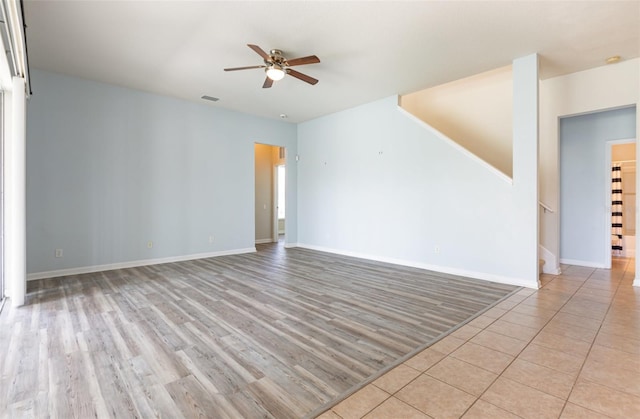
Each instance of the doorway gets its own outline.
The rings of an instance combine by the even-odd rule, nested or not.
[[[608,141],[607,160],[611,168],[611,186],[609,191],[604,191],[609,195],[611,212],[611,227],[607,238],[610,242],[610,260],[607,266],[611,266],[611,258],[635,258],[636,239],[636,141],[633,139]]]
[[[636,106],[630,106],[561,118],[559,122],[559,156],[560,186],[559,205],[560,263],[598,268],[611,268],[612,210],[612,190],[611,143],[632,142],[636,132]]]
[[[280,238],[284,239],[286,232],[285,216],[286,212],[286,148],[277,146],[255,143],[255,244],[278,242]]]

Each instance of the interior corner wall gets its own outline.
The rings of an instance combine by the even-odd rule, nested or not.
[[[525,243],[532,227],[523,222],[521,206],[511,184],[491,170],[481,161],[461,151],[458,146],[442,138],[400,109],[395,96],[310,121],[298,125],[298,238],[301,246],[321,250],[531,287],[537,287],[537,278],[528,278],[528,268],[524,269],[530,259],[535,261],[535,249],[533,256],[526,254],[529,244]]]
[[[27,119],[27,269],[30,274],[88,269],[97,266],[107,266],[253,249],[255,240],[254,147],[255,142],[284,146],[296,154],[296,125],[277,120],[260,118],[205,105],[43,71],[33,70],[32,75],[33,94],[29,101]],[[296,166],[289,169],[288,209],[293,225],[287,232],[287,240],[296,243]],[[63,257],[55,259],[55,249],[63,249]]]
[[[544,80],[540,83],[540,119],[539,172],[540,200],[551,208],[554,212],[546,212],[541,215],[540,242],[551,254],[555,255],[558,265],[553,268],[559,269],[560,245],[560,214],[562,210],[560,206],[559,129],[559,119],[562,117],[633,105],[637,106],[640,100],[640,59],[636,58],[613,65],[605,66]]]

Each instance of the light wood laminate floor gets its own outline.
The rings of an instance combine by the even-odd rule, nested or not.
[[[261,245],[258,253],[126,269],[29,282],[27,304],[19,308],[5,307],[0,317],[0,410],[7,417],[57,417],[62,418],[115,417],[300,418],[318,411],[438,337],[514,291],[515,287],[301,249],[285,249],[277,245]]]

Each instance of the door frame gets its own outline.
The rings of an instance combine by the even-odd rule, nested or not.
[[[611,269],[612,265],[612,257],[611,238],[612,234],[611,217],[612,208],[611,199],[611,176],[612,154],[613,145],[636,143],[637,148],[637,142],[635,138],[628,138],[626,139],[610,140],[606,142],[604,169],[607,177],[606,176],[605,189],[603,192],[606,211],[605,212],[606,219],[604,232],[603,233],[603,242],[604,246],[603,251],[605,255],[605,269]],[[636,225],[638,225],[638,195],[636,192]],[[638,176],[636,171],[636,179],[637,181]],[[636,245],[637,243],[637,234],[636,236]],[[636,190],[638,183],[636,182]]]
[[[254,177],[255,179],[256,156],[255,149],[255,145],[260,145],[269,147],[274,153],[276,149],[283,149],[283,157],[276,160],[273,153],[272,155],[271,166],[271,190],[272,194],[271,199],[271,207],[272,215],[271,226],[272,234],[266,238],[257,240],[254,239],[257,244],[261,243],[278,242],[279,237],[278,230],[277,197],[278,190],[277,179],[277,167],[280,165],[285,165],[285,178],[286,180],[287,167],[287,150],[285,146],[259,141],[254,141],[253,163],[254,171]],[[256,210],[256,183],[254,179],[253,185],[254,211]],[[285,180],[285,206],[288,199],[287,192],[288,188],[287,183]],[[257,227],[254,221],[254,238]],[[287,235],[287,230],[285,226],[285,242]],[[281,160],[284,164],[278,164]]]
[[[273,183],[272,189],[273,191],[273,196],[272,201],[273,207],[272,214],[273,212],[272,229],[272,239],[275,244],[278,240],[278,194],[279,190],[278,186],[278,164],[275,164],[272,169],[273,171],[273,177],[272,175]]]
[[[273,202],[273,241],[277,243],[279,240],[279,229],[278,206],[279,185],[279,181],[278,166],[284,166],[285,170],[285,212],[286,210],[286,198],[287,184],[286,180],[287,174],[287,169],[286,148],[282,146],[285,150],[284,151],[284,155],[281,160],[285,163],[274,165],[273,170],[274,171],[273,180],[274,183],[273,188],[274,195]],[[286,239],[287,228],[286,227],[286,214],[285,217],[285,221],[284,234]]]

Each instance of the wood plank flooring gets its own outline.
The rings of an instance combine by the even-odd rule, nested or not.
[[[248,418],[300,418],[335,400],[371,377],[517,289],[510,286],[296,248],[287,250],[275,244],[259,246],[255,253],[33,281],[28,284],[27,306],[17,308],[5,307],[0,315],[0,413],[9,418],[34,417],[85,418],[91,417]]]

